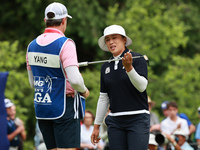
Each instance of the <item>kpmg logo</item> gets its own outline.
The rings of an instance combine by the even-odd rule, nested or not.
[[[34,102],[38,104],[45,105],[51,105],[52,101],[51,102],[51,98],[49,94],[51,93],[52,89],[52,81],[53,79],[57,79],[57,77],[52,77],[48,76],[44,77],[40,76],[34,76],[34,81],[35,93]]]

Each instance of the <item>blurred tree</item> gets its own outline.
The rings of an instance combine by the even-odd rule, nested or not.
[[[200,53],[200,22],[199,18],[200,10],[199,4],[200,6],[200,1],[198,0],[189,1],[187,0],[171,0],[167,1],[163,0],[162,1],[167,7],[167,9],[174,9],[174,10],[178,9],[176,16],[188,26],[189,28],[185,33],[185,35],[189,37],[189,40],[186,47],[179,47],[179,52],[178,54],[180,55],[192,57],[197,53]]]
[[[48,1],[32,0],[27,0],[26,2],[22,0],[12,0],[8,1],[6,0],[2,0],[1,2],[0,11],[2,15],[1,16],[0,28],[0,32],[5,34],[0,34],[0,40],[4,40],[3,41],[7,40],[12,42],[16,40],[20,41],[20,43],[19,47],[21,47],[25,50],[28,43],[39,34],[44,30],[44,25],[43,21],[44,17],[44,10],[46,6],[48,3]]]
[[[98,99],[100,92],[100,72],[99,70],[95,70],[91,71],[87,69],[82,73],[83,79],[84,77],[85,84],[89,90],[90,91],[90,95],[86,100],[86,109],[90,109],[93,113],[96,113],[96,108]]]

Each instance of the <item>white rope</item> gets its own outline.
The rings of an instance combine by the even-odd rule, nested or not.
[[[78,110],[79,106],[79,96],[77,92],[78,91],[75,91],[74,102],[74,111],[75,115],[74,113],[74,119],[78,119],[79,117],[79,108]]]

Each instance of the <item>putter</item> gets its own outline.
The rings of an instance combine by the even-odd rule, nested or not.
[[[99,61],[87,62],[89,61],[77,63],[79,64],[79,67],[87,66],[91,64],[95,64],[100,63],[109,62],[113,61],[122,60],[122,58],[118,58],[114,59],[104,60]],[[143,57],[149,65],[149,61],[147,56],[145,55],[142,56],[133,56],[132,59],[142,58]]]

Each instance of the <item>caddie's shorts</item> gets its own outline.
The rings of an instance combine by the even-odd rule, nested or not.
[[[65,113],[61,118],[53,120],[44,120],[38,119],[39,127],[42,133],[46,147],[48,148],[46,149],[61,148],[76,148],[80,147],[80,119],[74,119],[74,98],[70,97],[67,97],[66,104],[66,109]]]
[[[150,125],[150,116],[151,115],[143,113],[145,114],[128,115],[120,116],[110,116],[108,115],[105,120],[105,122],[107,125],[108,134],[110,150],[147,150],[148,148],[149,137]]]

